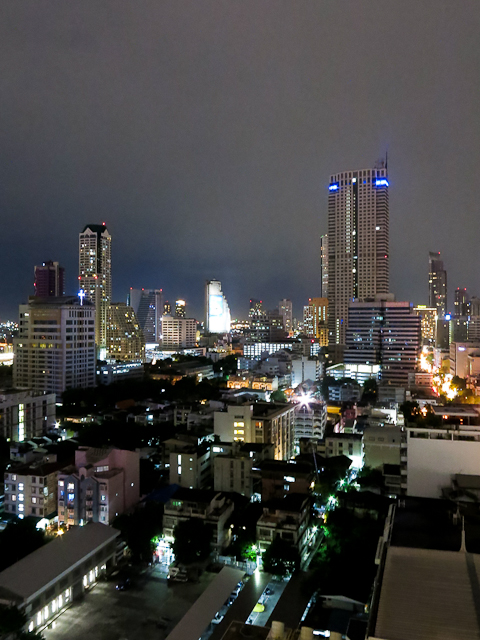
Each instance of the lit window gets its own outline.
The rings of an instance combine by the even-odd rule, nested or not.
[[[18,495],[18,500],[23,502],[24,500],[24,495],[25,494],[21,493],[19,494]]]
[[[64,481],[62,480],[61,479],[58,483],[60,487],[64,487]]]
[[[16,481],[17,480],[17,476],[14,474],[13,473],[11,477],[12,481]]]
[[[19,491],[23,491],[24,489],[24,483],[19,483],[18,486]]]

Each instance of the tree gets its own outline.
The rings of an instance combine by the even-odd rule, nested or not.
[[[0,549],[9,551],[0,554],[0,572],[8,567],[39,548],[47,541],[42,530],[37,530],[35,523],[29,519],[24,520],[17,520],[9,523],[6,527],[0,534]]]
[[[41,633],[24,631],[24,628],[27,622],[27,616],[15,607],[0,605],[0,635],[2,638],[5,636],[14,640],[44,640],[44,636]]]
[[[133,562],[151,561],[154,550],[154,546],[152,539],[162,533],[163,505],[150,501],[130,515],[122,514],[113,522],[113,526],[122,532],[122,537],[130,550]]]
[[[197,561],[205,560],[210,555],[213,536],[211,528],[198,518],[191,518],[187,520],[179,523],[174,530],[174,542],[172,546],[176,559],[183,564],[190,564]]]
[[[298,567],[300,562],[300,558],[297,550],[295,546],[289,544],[288,542],[277,535],[273,541],[264,553],[262,559],[264,569],[271,574],[279,576],[284,576],[295,571]]]
[[[272,402],[281,402],[285,403],[287,402],[287,398],[283,390],[278,389],[278,390],[272,392],[271,396],[270,398]]]
[[[371,378],[366,380],[363,386],[363,390],[362,399],[363,401],[368,402],[374,403],[376,401],[378,388],[377,381],[373,378]]]

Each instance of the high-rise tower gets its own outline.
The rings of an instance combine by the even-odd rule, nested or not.
[[[437,308],[437,313],[440,318],[443,318],[447,312],[447,273],[444,267],[443,260],[440,259],[440,252],[429,252],[429,306]]]
[[[380,160],[374,168],[352,171],[346,171],[332,175],[330,179],[328,202],[328,253],[329,345],[334,347],[334,360],[340,360],[345,342],[348,317],[348,306],[350,301],[370,299],[379,294],[389,293],[389,222],[388,179],[387,168],[384,162]]]
[[[326,234],[321,236],[321,248],[320,259],[321,281],[321,297],[328,298],[328,234]]]
[[[205,328],[208,333],[226,333],[230,332],[230,326],[231,320],[229,307],[221,286],[221,282],[217,280],[207,280],[205,287]]]
[[[48,261],[42,263],[42,265],[35,266],[34,271],[35,280],[34,284],[35,288],[35,296],[42,297],[59,297],[65,295],[64,282],[64,268],[60,266],[58,262]]]
[[[127,297],[127,304],[131,306],[134,310],[140,326],[143,332],[146,343],[159,343],[161,339],[161,324],[162,316],[164,312],[162,300],[163,294],[161,289],[135,289],[131,288]]]
[[[105,225],[94,225],[86,226],[79,236],[79,289],[84,292],[85,298],[95,304],[96,322],[95,340],[98,351],[106,346],[107,307],[111,304],[112,296],[111,257],[111,237]]]

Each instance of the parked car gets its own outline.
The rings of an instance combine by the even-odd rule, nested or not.
[[[116,584],[116,590],[122,591],[125,590],[129,589],[131,586],[131,579],[127,576],[124,576],[120,577]]]

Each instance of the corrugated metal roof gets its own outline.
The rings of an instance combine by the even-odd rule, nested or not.
[[[90,523],[86,526],[74,528],[33,552],[0,573],[0,588],[4,588],[25,600],[45,588],[58,577],[99,547],[115,539],[121,532],[111,527],[98,523]]]
[[[375,629],[375,637],[391,640],[467,640],[480,637],[479,619],[473,594],[478,591],[478,578],[480,567],[480,556],[461,552],[395,547],[388,549],[380,595],[378,612]]]

